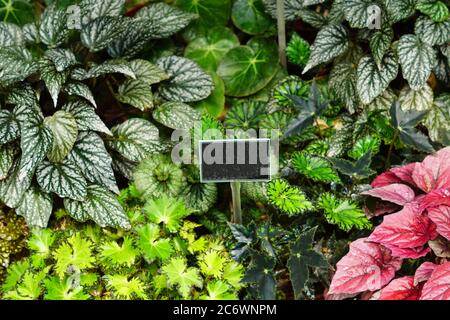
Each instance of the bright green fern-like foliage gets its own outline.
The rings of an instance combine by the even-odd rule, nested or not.
[[[121,192],[120,200],[132,224],[131,230],[116,230],[89,224],[76,223],[67,215],[61,215],[53,229],[34,229],[28,240],[29,257],[9,265],[6,278],[0,290],[0,298],[14,300],[21,299],[76,300],[99,299],[237,299],[238,293],[243,286],[241,282],[244,272],[243,267],[232,259],[227,249],[219,238],[204,234],[200,235],[195,231],[202,226],[188,219],[193,210],[187,208],[182,199],[164,197],[148,200],[146,205],[136,190],[132,186]]]
[[[308,201],[306,197],[300,189],[294,186],[289,185],[288,181],[278,179],[269,183],[267,190],[268,195],[270,202],[278,208],[283,212],[289,215],[295,215],[312,209],[313,207],[312,203]]]
[[[296,152],[292,158],[292,164],[295,170],[300,173],[306,177],[315,181],[324,182],[339,182],[339,178],[337,174],[332,167],[329,162],[321,158],[308,155],[307,153],[301,152]]]
[[[319,201],[318,206],[324,210],[325,216],[329,223],[338,225],[341,229],[345,231],[349,231],[353,228],[360,229],[369,229],[373,226],[368,220],[364,213],[356,204],[349,200],[345,200],[337,199],[333,194],[327,193],[320,197]]]
[[[296,33],[294,33],[291,38],[288,44],[286,51],[288,59],[291,63],[295,64],[302,67],[306,66],[310,56],[310,44]]]

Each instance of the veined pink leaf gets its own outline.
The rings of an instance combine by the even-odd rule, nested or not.
[[[371,185],[375,188],[381,187],[395,183],[406,183],[412,186],[416,186],[412,176],[416,163],[412,163],[407,165],[399,167],[395,167],[386,172],[381,174],[375,178]]]
[[[435,223],[437,228],[437,232],[448,240],[450,240],[450,207],[448,206],[440,206],[435,208],[431,208],[427,209],[429,218]]]
[[[398,257],[405,259],[417,259],[427,255],[431,250],[432,249],[421,246],[413,248],[401,248],[394,246],[387,246],[391,251],[393,256]]]
[[[401,179],[396,176],[393,172],[389,171],[388,171],[381,174],[374,179],[371,184],[372,187],[375,188],[383,187],[392,184],[397,183],[401,183],[402,181]]]
[[[369,219],[386,214],[389,214],[398,211],[398,206],[388,202],[387,202],[380,201],[375,204],[375,208],[372,210],[368,208],[370,207],[365,206],[364,205],[363,210],[366,215]]]
[[[416,286],[414,283],[414,276],[406,276],[404,277],[392,280],[386,287],[381,290],[378,300],[419,300],[421,293],[421,286]]]
[[[377,188],[367,191],[363,192],[362,195],[368,195],[374,197],[400,205],[405,205],[413,201],[415,197],[415,193],[409,186],[402,184],[395,183],[389,185]]]
[[[429,156],[425,158],[423,162],[416,164],[413,172],[412,177],[416,185],[425,192],[428,193],[434,190],[441,189],[450,188],[450,147],[441,150],[434,155]]]
[[[337,264],[337,270],[330,285],[329,294],[350,294],[378,290],[388,283],[395,276],[395,272],[401,267],[402,259],[394,257],[392,257],[390,250],[381,245],[367,241],[367,238],[361,238],[350,244],[350,250]]]
[[[431,276],[424,286],[422,292],[421,300],[450,300],[450,261],[436,267],[432,273]]]
[[[431,276],[432,273],[437,266],[437,265],[431,262],[424,262],[417,268],[414,277],[414,285],[416,285],[420,283],[420,282],[424,282],[428,280]]]
[[[370,236],[369,240],[383,244],[388,247],[398,247],[399,249],[414,248],[421,247],[429,241],[433,239],[437,236],[436,227],[432,221],[424,214],[419,211],[417,203],[412,203],[405,206],[401,211],[384,217],[382,224],[378,226]]]
[[[439,189],[434,191],[433,191],[424,196],[420,201],[420,210],[424,210],[428,208],[437,207],[443,205],[450,206],[450,189]]]
[[[390,170],[393,173],[404,183],[408,183],[412,186],[416,187],[416,185],[413,179],[413,173],[417,163],[411,163],[404,166],[399,167],[395,167]]]

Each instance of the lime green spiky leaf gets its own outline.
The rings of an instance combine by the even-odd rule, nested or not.
[[[235,288],[239,288],[243,285],[241,281],[244,276],[244,269],[242,265],[234,261],[231,261],[224,266],[223,274],[222,278],[228,282],[229,284]]]
[[[269,199],[272,204],[283,212],[289,215],[296,215],[312,209],[313,207],[312,203],[310,202],[299,188],[292,186],[286,181],[281,179],[277,179],[269,183],[267,191]]]
[[[372,225],[367,218],[364,213],[356,204],[351,201],[346,199],[344,200],[337,199],[336,196],[329,193],[326,193],[320,197],[319,202],[319,206],[324,210],[326,219],[330,223],[338,225],[339,228],[345,231],[349,231],[353,228],[360,229],[370,229]]]
[[[53,255],[55,260],[56,260],[55,267],[56,274],[62,279],[69,267],[73,267],[74,269],[80,271],[92,267],[95,260],[92,250],[92,242],[89,240],[83,239],[80,233],[76,233],[65,242],[59,246],[56,250]]]
[[[330,163],[324,159],[317,157],[311,156],[305,153],[301,152],[295,152],[292,158],[292,163],[295,170],[310,179],[320,182],[339,182],[340,180],[338,176],[332,167]]]
[[[37,267],[42,265],[43,261],[51,255],[51,250],[50,252],[51,247],[55,240],[55,234],[49,229],[36,229],[32,231],[32,235],[28,241],[28,247],[33,253],[32,258],[32,262],[33,266]]]
[[[199,266],[202,273],[205,277],[211,276],[216,278],[220,278],[222,274],[225,260],[219,252],[211,250],[199,256]]]
[[[123,266],[131,266],[135,261],[138,255],[138,250],[134,247],[132,238],[125,236],[121,245],[115,241],[109,241],[103,244],[100,248],[100,256],[102,260],[106,265],[110,267]]]
[[[60,279],[57,277],[51,277],[51,278],[44,280],[44,285],[47,291],[43,298],[46,300],[87,300],[90,296],[84,292],[82,286],[74,286],[71,278]]]
[[[150,223],[137,229],[137,232],[139,237],[138,244],[143,253],[144,253],[145,257],[151,260],[158,258],[162,260],[166,260],[172,255],[173,251],[173,247],[169,238],[160,238],[161,231],[158,225]]]
[[[21,260],[23,261],[18,261],[10,265],[7,270],[7,275],[5,280],[1,287],[1,292],[6,292],[12,290],[20,281],[25,272],[30,268],[30,264],[29,260]]]
[[[147,297],[144,284],[141,280],[135,277],[130,279],[125,275],[121,275],[117,274],[115,275],[106,275],[105,277],[108,289],[112,290],[115,296],[120,299],[125,299],[129,300],[136,297],[142,299],[146,299]]]
[[[168,285],[177,287],[178,291],[183,298],[187,298],[190,296],[190,292],[193,287],[197,287],[202,288],[203,284],[202,280],[199,273],[198,269],[190,267],[188,269],[186,259],[182,257],[175,257],[170,260],[170,262],[162,267],[162,271],[167,277]]]
[[[6,292],[3,297],[4,299],[17,300],[35,300],[39,298],[42,293],[42,289],[41,284],[44,279],[49,271],[51,267],[47,267],[38,272],[34,272],[30,270],[25,271],[19,283],[15,286],[13,290]]]
[[[202,300],[237,300],[237,296],[233,293],[229,293],[230,287],[230,286],[224,282],[219,280],[208,283],[206,288],[208,293],[208,295],[204,295],[200,296],[201,301]]]
[[[295,64],[302,67],[306,66],[310,56],[310,44],[296,33],[294,33],[291,38],[288,44],[286,51],[288,59],[291,63]]]
[[[162,197],[148,201],[145,206],[144,210],[151,222],[158,224],[162,224],[169,231],[173,233],[178,231],[180,227],[182,219],[192,212],[186,208],[183,201],[179,200],[163,195]]]

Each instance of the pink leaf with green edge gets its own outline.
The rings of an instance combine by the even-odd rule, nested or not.
[[[381,290],[378,300],[419,300],[421,293],[421,286],[416,286],[414,283],[414,276],[406,276],[404,277],[392,280],[386,287]]]
[[[432,273],[431,276],[424,286],[422,292],[421,300],[450,300],[450,261],[436,267]]]
[[[414,277],[414,285],[416,285],[422,282],[428,281],[428,280],[431,276],[432,272],[434,271],[437,266],[437,265],[431,262],[424,262],[417,268]]]
[[[379,289],[386,285],[395,276],[395,272],[400,269],[403,259],[392,257],[390,250],[381,245],[367,241],[367,238],[361,238],[350,244],[350,250],[337,264],[337,270],[332,280],[328,294],[349,294],[358,293],[366,291],[374,291]]]
[[[400,249],[414,248],[421,247],[429,241],[437,237],[436,227],[432,221],[424,214],[419,211],[417,203],[412,203],[405,206],[401,211],[384,217],[382,224],[378,226],[370,236],[368,240],[380,243],[388,247],[396,247]]]
[[[412,177],[416,185],[422,190],[427,193],[428,193],[434,190],[441,189],[450,188],[450,147],[441,150],[434,155],[426,157],[422,163],[418,163],[415,167],[413,172]]]
[[[413,201],[415,197],[414,191],[407,185],[394,183],[389,185],[373,189],[362,193],[362,195],[366,195],[374,197],[400,205],[405,205]]]
[[[428,215],[431,220],[435,223],[437,228],[437,232],[448,240],[450,240],[450,207],[448,206],[438,206],[440,207],[432,208],[428,209]]]

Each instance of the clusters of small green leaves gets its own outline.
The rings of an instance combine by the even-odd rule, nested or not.
[[[26,238],[28,231],[24,219],[16,215],[12,212],[5,213],[0,211],[0,283],[3,281],[5,270],[11,263],[13,259],[23,252],[26,246]]]
[[[115,198],[118,188],[113,170],[129,179],[136,165],[149,154],[165,150],[167,146],[159,137],[159,129],[151,122],[142,118],[132,118],[118,124],[118,119],[137,108],[140,112],[151,113],[154,121],[168,128],[183,128],[200,119],[201,114],[186,103],[201,101],[210,95],[214,87],[212,78],[191,60],[173,55],[149,55],[147,48],[160,39],[170,37],[196,19],[196,15],[163,3],[156,3],[143,7],[132,17],[124,16],[125,0],[96,1],[84,0],[69,9],[65,9],[70,2],[49,1],[40,18],[22,26],[0,21],[0,101],[5,104],[0,114],[0,200],[25,218],[30,226],[43,227],[47,225],[54,206],[53,195],[64,199],[64,206],[71,216],[80,221],[92,220],[101,226],[130,227],[125,214]],[[15,15],[15,6],[19,1],[10,1],[6,6],[11,16]],[[104,123],[105,119],[114,125],[111,129]],[[118,116],[110,108],[117,109]]]
[[[60,219],[52,229],[35,229],[27,242],[31,255],[27,258],[12,264],[8,269],[6,280],[1,287],[3,299],[25,300],[34,299],[63,300],[114,299],[237,299],[244,273],[243,267],[231,258],[221,240],[209,235],[199,235],[195,230],[202,226],[187,218],[191,212],[180,200],[166,196],[155,198],[142,205],[139,195],[133,187],[122,191],[120,196],[133,227],[128,231],[111,229],[89,224],[78,224],[60,212]]]
[[[285,16],[288,21],[299,19],[305,24],[305,30],[311,26],[319,31],[311,48],[311,54],[303,72],[318,71],[318,67],[333,64],[329,74],[329,87],[334,99],[345,105],[351,113],[359,113],[363,110],[388,111],[394,100],[400,100],[401,108],[405,111],[428,111],[420,121],[427,127],[432,142],[446,145],[448,141],[449,100],[446,94],[450,84],[450,58],[449,54],[450,28],[449,1],[429,0],[377,0],[373,1],[359,0],[344,1],[338,0],[315,1],[293,0],[285,3]],[[288,47],[288,55],[294,63],[307,52],[307,47],[295,33]],[[273,15],[277,14],[272,0],[265,0],[266,11]],[[373,6],[377,6],[381,14],[377,17],[369,15]],[[421,151],[429,152],[430,148],[412,144],[412,148],[417,148]],[[405,81],[393,81],[399,78]]]

